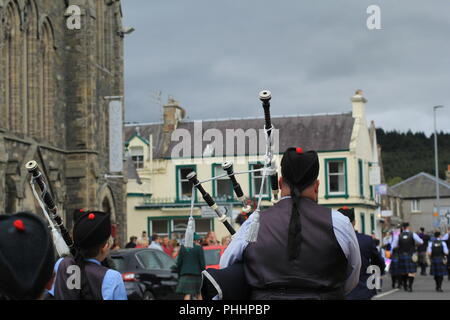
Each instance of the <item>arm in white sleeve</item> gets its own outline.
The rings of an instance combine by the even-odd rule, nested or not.
[[[443,248],[444,254],[448,255],[449,253],[449,251],[446,243],[444,242],[442,242],[443,246]]]
[[[394,238],[392,242],[391,248],[393,249],[398,247],[399,236],[394,236]]]
[[[418,244],[423,244],[423,240],[415,233],[413,233],[413,237],[417,245]]]
[[[432,250],[432,241],[429,241],[427,249],[427,253],[431,254]]]
[[[344,253],[348,261],[347,270],[347,278],[344,289],[346,295],[353,290],[357,285],[359,281],[361,262],[361,254],[355,231],[350,221],[347,217],[336,211],[332,211],[332,219],[333,227],[336,238]]]
[[[246,235],[251,222],[254,219],[252,214],[242,225],[241,227],[232,238],[232,240],[224,252],[220,260],[220,269],[223,269],[233,264],[237,261],[242,261],[243,257],[243,253],[248,244],[246,240]]]

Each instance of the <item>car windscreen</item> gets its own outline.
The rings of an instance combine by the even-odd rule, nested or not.
[[[206,265],[218,265],[220,261],[220,254],[221,250],[219,249],[213,249],[211,250],[204,250],[205,262]]]
[[[156,255],[160,262],[163,268],[163,269],[167,270],[171,270],[171,269],[176,263],[174,259],[173,259],[163,252],[157,251],[155,251],[154,254]]]
[[[160,264],[159,260],[157,259],[155,254],[153,251],[149,250],[144,250],[146,251],[141,251],[136,254],[136,256],[138,260],[146,270],[159,270],[163,269]]]
[[[114,262],[116,270],[121,272],[125,270],[126,269],[126,265],[124,257],[120,256],[111,256]]]

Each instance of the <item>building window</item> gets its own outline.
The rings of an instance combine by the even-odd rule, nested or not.
[[[2,57],[5,57],[4,62],[0,67],[3,67],[3,84],[4,88],[2,91],[4,98],[0,104],[0,108],[4,108],[1,121],[3,121],[3,126],[13,132],[19,132],[20,118],[18,114],[20,107],[20,70],[22,70],[20,55],[20,14],[18,6],[15,2],[10,1],[6,9],[2,9],[2,24],[1,28],[2,34],[0,35],[2,42],[0,46]],[[3,114],[7,114],[4,119]]]
[[[144,168],[144,152],[143,147],[131,147],[130,150],[132,160],[136,168],[136,169],[140,169]]]
[[[375,216],[372,212],[370,216],[371,226],[371,233],[374,234],[375,232]]]
[[[363,198],[364,198],[364,171],[363,162],[362,160],[358,160],[359,176],[359,185],[360,197]]]
[[[233,201],[233,189],[232,184],[228,176],[226,176],[218,179],[213,180],[213,195],[217,201],[225,202],[223,201]],[[212,169],[212,173],[214,177],[221,176],[226,174],[221,165],[217,164],[213,164]]]
[[[411,203],[411,211],[414,212],[420,212],[420,200],[418,199],[413,199]]]
[[[54,115],[55,93],[56,92],[54,75],[55,73],[53,69],[55,56],[54,47],[54,42],[52,28],[49,20],[47,18],[42,26],[42,39],[41,62],[41,77],[40,81],[41,85],[41,102],[40,104],[42,108],[41,116],[43,125],[42,126],[43,129],[41,134],[44,139],[51,142],[54,138]]]
[[[180,202],[184,202],[191,201],[192,189],[192,185],[188,179],[187,180],[188,173],[189,175],[192,171],[196,171],[196,166],[194,165],[190,165],[186,166],[178,166],[176,167],[177,191],[177,201]]]
[[[331,197],[348,197],[347,190],[347,170],[346,159],[345,158],[341,159],[329,159],[325,160],[326,178],[326,198]]]
[[[365,228],[365,215],[364,213],[360,213],[360,217],[361,229],[361,233],[364,234],[365,234],[366,229]]]
[[[156,234],[161,237],[169,236],[169,225],[168,220],[151,220],[150,223],[150,227],[149,234],[151,238],[151,235]]]
[[[262,175],[263,175],[262,171],[258,171],[260,172],[254,172],[250,173],[250,195],[251,197],[255,197],[259,195],[260,194],[261,186],[263,179]],[[269,177],[267,177],[263,187],[262,198],[266,200],[270,200],[270,182]],[[261,169],[265,166],[262,164],[250,164],[249,167],[250,170],[256,170]]]
[[[175,218],[171,220],[171,232],[172,236],[178,239],[183,239],[185,234],[188,223],[188,218]],[[206,236],[208,232],[213,230],[212,219],[205,219],[195,218],[195,231],[198,235],[202,236]]]
[[[162,218],[152,218],[148,218],[148,222],[149,230],[148,228],[149,235],[156,234],[161,237],[168,237],[171,239],[175,239],[181,243],[183,241],[188,223],[189,217],[169,217],[161,219]],[[193,217],[195,218],[195,227],[196,233],[201,236],[205,236],[210,231],[214,231],[214,220],[210,218]]]

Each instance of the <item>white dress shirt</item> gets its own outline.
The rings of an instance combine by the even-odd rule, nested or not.
[[[413,238],[416,244],[423,244],[423,240],[415,233],[413,233]],[[397,248],[398,246],[399,239],[399,235],[398,235],[396,236],[395,236],[393,241],[392,244],[392,249]],[[410,230],[406,230],[403,232],[411,232]]]
[[[448,255],[449,251],[447,245],[445,241],[442,241],[443,250],[445,255]],[[431,254],[432,252],[432,245],[433,241],[429,241],[427,251],[427,253]],[[439,238],[436,240],[444,240],[440,238]]]

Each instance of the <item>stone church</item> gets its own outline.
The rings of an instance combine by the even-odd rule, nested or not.
[[[124,79],[123,74],[123,34],[121,4],[119,0],[0,0],[0,213],[12,213],[25,210],[40,213],[40,209],[33,197],[25,164],[31,160],[36,160],[44,173],[60,213],[69,229],[73,224],[73,215],[81,209],[107,211],[112,213],[114,228],[113,233],[123,242],[126,228],[125,209],[125,179],[120,165],[112,168],[110,158],[117,162],[117,157],[111,157],[112,151],[122,157],[122,141],[109,141],[122,137]],[[68,20],[74,13],[67,10],[73,5],[80,9],[78,16],[80,24],[78,29],[69,27]],[[120,107],[113,127],[110,109],[114,100]],[[118,150],[112,150],[111,145],[117,146]]]

